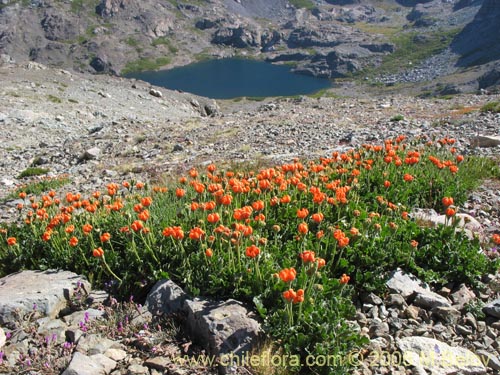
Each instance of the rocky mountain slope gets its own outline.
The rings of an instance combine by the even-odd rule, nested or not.
[[[109,182],[167,180],[191,168],[213,162],[228,165],[242,163],[268,164],[289,161],[296,157],[305,159],[331,155],[332,151],[355,147],[365,143],[382,143],[384,139],[402,134],[412,137],[439,139],[445,136],[455,138],[458,153],[487,155],[498,160],[500,141],[498,134],[499,114],[480,112],[480,108],[487,103],[500,101],[500,95],[457,95],[449,99],[429,99],[394,96],[356,98],[310,97],[215,102],[188,94],[151,87],[147,83],[110,76],[81,74],[30,62],[21,64],[4,63],[0,68],[0,133],[0,222],[18,217],[18,197],[9,195],[16,187],[43,178],[67,175],[72,183],[61,188],[61,192],[69,191],[86,193],[102,188]],[[498,275],[486,276],[484,288],[476,291],[462,285],[428,291],[414,278],[396,272],[387,284],[390,291],[383,299],[371,293],[359,300],[355,319],[363,334],[372,339],[367,352],[395,354],[406,351],[415,351],[422,346],[436,348],[442,352],[475,353],[489,364],[471,368],[468,364],[447,372],[440,365],[410,366],[381,362],[366,355],[356,374],[368,375],[383,374],[409,375],[433,373],[458,373],[495,374],[500,371],[498,344],[500,337],[498,287]],[[60,320],[43,308],[47,300],[65,299],[78,277],[60,271],[61,284],[54,282],[55,273],[50,273],[50,291],[46,292],[39,274],[32,281],[38,288],[34,298],[40,313],[47,311],[49,316],[40,322],[39,331],[27,336],[22,329],[10,329],[5,308],[0,316],[3,322],[0,332],[0,348],[3,352],[0,373],[14,373],[21,365],[24,372],[28,365],[18,353],[29,350],[39,354],[38,361],[51,354],[51,367],[46,373],[59,369],[66,374],[85,373],[158,375],[166,372],[174,374],[214,374],[217,369],[204,367],[189,367],[175,362],[175,358],[185,353],[191,344],[191,337],[167,341],[163,333],[144,329],[149,320],[131,319],[137,325],[129,331],[131,340],[123,334],[105,337],[104,322],[115,322],[116,305],[103,305],[106,293],[92,290],[93,307],[77,313],[65,308]],[[475,217],[486,235],[497,233],[500,226],[500,204],[498,181],[489,181],[471,196],[462,209]],[[16,283],[2,282],[3,306],[20,298],[30,317],[34,317],[32,288],[25,286],[32,272],[18,274]],[[23,178],[20,174],[29,167],[42,167],[47,171],[43,177]],[[485,306],[489,316],[480,320],[465,306]],[[136,344],[162,342],[162,350],[155,352],[147,345]],[[443,303],[440,307],[431,309],[437,299]],[[9,324],[30,324],[12,319]],[[248,374],[248,370],[242,368],[235,373]],[[203,334],[197,329],[193,340]],[[48,346],[45,337],[54,338]],[[18,290],[29,291],[29,298]],[[409,286],[409,291],[396,286]],[[419,298],[409,297],[415,292]]]
[[[439,64],[448,68],[425,75],[421,81],[437,81],[442,76],[460,73],[466,82],[474,81],[496,67],[490,65],[483,69],[466,69],[473,62],[498,61],[498,41],[490,31],[495,30],[498,8],[495,1],[473,0],[443,0],[421,1],[387,0],[320,0],[316,1],[258,0],[172,0],[166,1],[144,0],[88,0],[66,1],[44,0],[0,0],[0,52],[19,62],[30,60],[62,68],[85,72],[106,72],[121,74],[133,70],[166,68],[208,58],[218,58],[238,55],[289,64],[299,73],[332,78],[360,79],[383,67],[389,73],[408,70],[408,62],[413,63],[410,70],[429,57],[444,50],[454,36],[458,33],[451,50],[442,57]],[[470,55],[470,50],[476,41],[476,35],[486,35],[480,41],[491,48],[480,48]],[[406,49],[421,51],[416,61],[405,61]],[[486,88],[497,82],[485,76],[480,86]],[[469,84],[468,90],[480,88]]]

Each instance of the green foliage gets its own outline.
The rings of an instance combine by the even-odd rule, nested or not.
[[[464,311],[467,313],[472,313],[475,318],[479,320],[484,320],[486,316],[484,312],[483,311],[483,307],[486,305],[479,299],[475,299],[467,303],[464,307]]]
[[[18,178],[23,178],[37,176],[43,175],[49,172],[49,169],[38,167],[29,167],[23,171],[19,174]]]
[[[486,104],[481,107],[480,111],[483,112],[500,113],[500,102],[494,101]]]
[[[139,45],[139,41],[132,37],[128,37],[125,41],[126,44],[133,47],[137,47]]]
[[[314,3],[310,0],[289,0],[290,4],[299,9],[299,8],[303,8],[308,9],[310,10],[315,8],[316,7]]]
[[[443,31],[438,30],[430,32],[426,34],[422,34],[412,31],[403,31],[393,34],[390,38],[390,42],[395,45],[395,51],[384,56],[380,66],[368,68],[357,74],[361,77],[391,73],[397,72],[408,68],[410,63],[414,66],[425,59],[440,52],[447,47],[453,38],[460,30]]]
[[[170,58],[166,57],[160,57],[155,59],[150,59],[144,58],[131,62],[127,63],[125,67],[121,73],[125,75],[134,72],[147,71],[151,70],[155,70],[170,63]]]
[[[12,193],[8,195],[4,201],[18,198],[19,194],[23,192],[27,194],[36,196],[48,191],[58,189],[65,185],[69,184],[71,181],[65,174],[56,178],[46,177],[33,181],[27,184],[21,186],[15,189]]]
[[[47,96],[48,100],[49,100],[54,103],[62,103],[62,100],[58,97],[50,94]]]
[[[402,121],[404,120],[404,116],[400,114],[394,116],[389,120],[392,122],[397,122]]]
[[[167,46],[170,53],[174,54],[178,52],[178,48],[173,45],[171,41],[167,37],[163,36],[164,37],[159,37],[153,40],[151,44],[151,45],[155,47],[159,45],[163,45]]]

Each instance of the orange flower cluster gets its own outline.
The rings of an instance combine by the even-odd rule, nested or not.
[[[281,270],[278,275],[281,280],[286,283],[289,282],[293,281],[296,277],[296,272],[295,268],[286,268],[282,270]]]
[[[341,284],[347,284],[350,280],[350,276],[349,276],[345,274],[343,274],[340,278],[339,280]]]
[[[162,232],[163,236],[167,237],[171,237],[177,240],[182,240],[184,237],[184,233],[181,227],[179,226],[174,226],[170,227],[166,227]]]
[[[248,247],[247,247],[245,252],[246,256],[250,258],[254,258],[258,256],[260,254],[260,250],[256,245],[252,245]]]
[[[295,292],[295,291],[291,288],[284,292],[283,291],[283,296],[286,301],[294,303],[300,303],[304,301],[304,290],[300,289]]]
[[[236,220],[242,221],[246,220],[250,218],[253,212],[253,208],[250,206],[244,206],[244,207],[237,209],[234,210],[233,217]]]
[[[350,241],[349,239],[342,230],[338,229],[334,231],[333,235],[334,237],[337,241],[337,245],[342,248],[348,245]]]
[[[199,227],[195,227],[191,229],[189,233],[189,238],[192,240],[201,240],[205,235],[205,231]]]

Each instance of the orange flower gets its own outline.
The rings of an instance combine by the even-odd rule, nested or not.
[[[245,253],[247,257],[253,258],[257,257],[260,253],[260,249],[255,245],[250,245],[252,246],[247,247]]]
[[[403,178],[405,182],[406,181],[409,182],[414,180],[414,176],[411,176],[413,175],[406,173],[408,174],[405,174]]]
[[[454,204],[454,201],[452,197],[443,197],[442,200],[443,205],[446,207],[450,206]]]
[[[446,216],[451,217],[455,215],[456,214],[456,210],[450,207],[448,208],[447,208],[446,212]]]
[[[285,268],[278,273],[279,278],[284,282],[290,282],[294,280],[296,276],[296,270],[293,268]]]
[[[495,233],[495,234],[492,235],[492,240],[495,244],[500,245],[500,235]]]
[[[205,234],[205,232],[199,227],[195,227],[191,229],[189,234],[189,238],[193,240],[199,240],[203,238]]]
[[[419,243],[415,240],[412,240],[410,243],[411,246],[415,248],[417,247]]]
[[[340,278],[340,280],[339,280],[341,284],[347,284],[350,280],[350,276],[349,276],[345,274],[343,274]]]
[[[449,169],[452,174],[453,172],[453,174],[458,172],[459,168],[457,166],[453,165],[449,166]]]
[[[359,230],[357,228],[353,227],[350,230],[350,234],[354,237],[359,235]]]
[[[212,224],[218,222],[220,219],[220,215],[217,213],[212,213],[207,216],[207,221]]]
[[[213,173],[216,169],[216,165],[214,164],[209,164],[206,169],[207,169],[208,172]]]
[[[313,262],[316,260],[314,251],[307,250],[298,255],[303,261],[304,263],[308,263]]]
[[[8,236],[7,241],[8,246],[12,246],[17,244],[17,239],[14,237],[9,237]]]
[[[385,188],[389,188],[391,186],[391,182],[387,180],[384,181],[384,186]]]
[[[457,155],[456,158],[457,163],[459,163],[463,161],[464,160],[464,156],[462,155]]]
[[[300,303],[304,301],[304,291],[303,289],[299,289],[298,291],[297,289],[296,295],[293,300],[294,303]]]
[[[77,246],[78,242],[78,238],[74,236],[70,238],[69,242],[70,246],[74,247]]]
[[[149,210],[146,210],[142,211],[142,212],[138,214],[138,218],[143,221],[144,221],[144,222],[148,220],[150,216],[150,214]]]
[[[130,183],[127,181],[123,181],[122,184],[123,187],[127,189],[130,188]]]
[[[265,205],[264,206],[264,202],[261,200],[259,200],[252,203],[252,206],[255,211],[263,210]]]
[[[311,216],[311,219],[317,223],[319,223],[324,220],[324,215],[321,213],[316,213]]]
[[[141,202],[142,206],[147,207],[149,207],[152,203],[153,199],[150,197],[143,197],[141,200]]]
[[[184,193],[186,193],[184,189],[178,188],[176,190],[176,197],[181,198],[186,194]]]
[[[93,228],[92,225],[91,225],[87,223],[88,224],[83,225],[82,229],[85,235],[87,235],[91,232]]]
[[[233,197],[230,195],[225,195],[220,198],[220,203],[227,206],[231,204],[232,202]]]
[[[93,249],[93,252],[92,253],[94,257],[102,257],[104,256],[104,252],[102,248],[100,247]]]
[[[316,260],[318,269],[319,269],[325,266],[326,264],[326,260],[322,258],[317,258]]]
[[[316,234],[316,238],[319,239],[323,238],[324,236],[324,231],[322,230],[318,231]]]
[[[216,202],[214,201],[209,201],[205,203],[204,203],[202,207],[203,207],[203,210],[208,211],[214,210],[216,207]]]
[[[289,195],[285,195],[280,199],[280,203],[285,204],[290,203],[291,201],[291,197]]]
[[[51,237],[52,231],[50,230],[48,230],[44,232],[42,236],[42,240],[45,241],[49,241]]]
[[[403,211],[401,215],[403,220],[408,220],[409,214],[407,211]]]
[[[303,219],[307,217],[309,213],[308,209],[307,208],[297,209],[297,217],[301,219]]]
[[[73,225],[69,225],[65,228],[65,232],[69,234],[69,233],[73,233],[75,229],[75,226]]]
[[[104,233],[100,236],[101,243],[102,242],[107,242],[109,241],[111,237],[110,233],[106,232]]]
[[[205,255],[208,257],[212,257],[213,255],[213,250],[211,248],[207,248],[205,251]]]
[[[137,232],[141,230],[144,226],[143,222],[139,220],[135,220],[130,226],[135,232]]]
[[[285,300],[289,301],[289,302],[294,300],[297,295],[295,291],[293,289],[289,289],[282,294],[285,299]]]
[[[27,193],[23,191],[24,192],[20,192],[18,196],[19,196],[20,199],[25,199],[27,195]]]
[[[135,186],[137,189],[141,189],[144,188],[145,184],[144,183],[139,181],[140,182],[137,182]]]
[[[304,235],[308,233],[309,230],[308,227],[307,223],[303,222],[302,222],[298,225],[298,229],[299,233],[304,234]]]

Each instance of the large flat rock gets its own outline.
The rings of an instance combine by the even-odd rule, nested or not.
[[[486,374],[487,370],[479,357],[475,354],[467,349],[460,347],[453,347],[435,339],[424,337],[412,336],[397,340],[397,344],[402,356],[407,363],[416,367],[422,367],[429,373],[433,375],[478,374]]]
[[[24,271],[9,275],[0,279],[0,324],[8,324],[19,320],[19,316],[31,312],[35,309],[40,312],[45,316],[52,318],[56,317],[62,309],[66,307],[69,299],[72,296],[78,282],[83,283],[86,290],[90,290],[90,283],[81,276],[69,271],[60,271],[49,270],[45,271]]]

